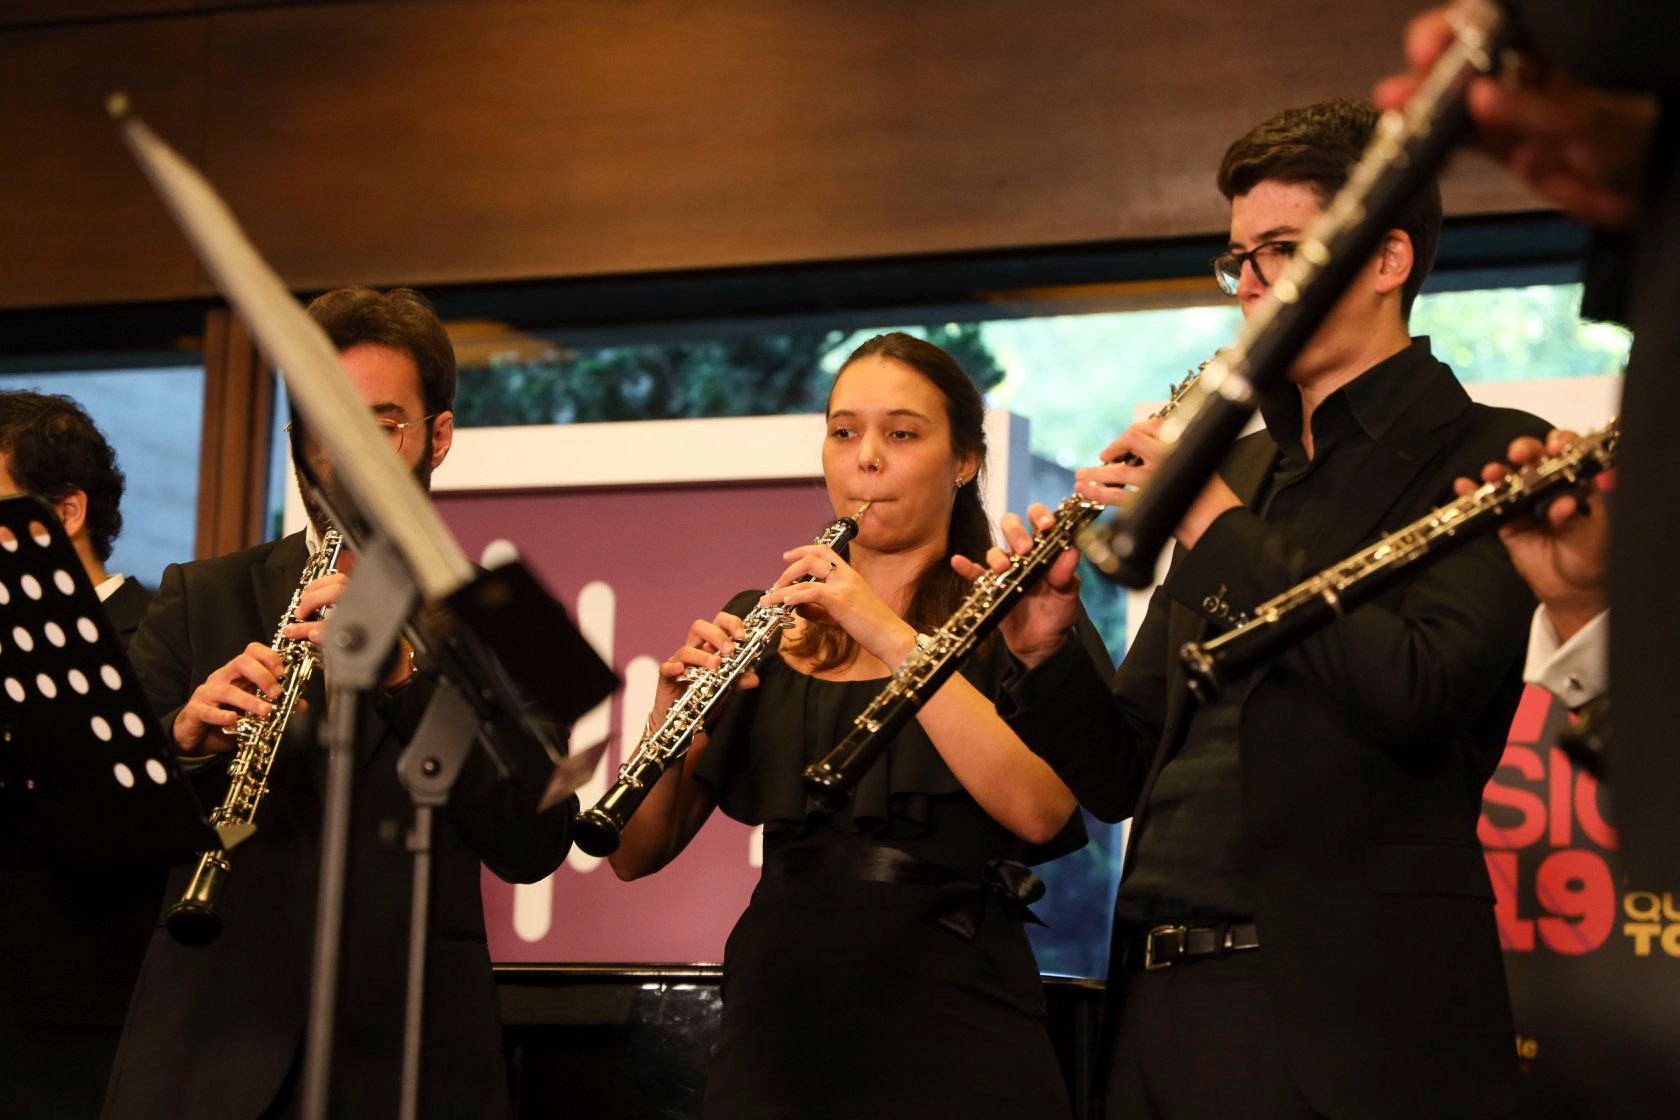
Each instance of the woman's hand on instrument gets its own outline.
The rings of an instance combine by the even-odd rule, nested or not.
[[[231,726],[244,714],[261,719],[270,713],[281,692],[280,680],[284,667],[278,654],[272,648],[252,642],[240,654],[212,673],[192,694],[176,715],[171,729],[177,748],[185,755],[226,753],[235,749],[237,743],[230,733]]]
[[[783,558],[792,562],[761,601],[766,605],[782,605],[795,608],[800,615],[817,622],[837,625],[891,670],[897,667],[915,644],[916,631],[885,603],[858,573],[830,547],[810,543],[783,553]]]
[[[1655,98],[1639,94],[1614,93],[1578,85],[1558,71],[1540,71],[1516,85],[1489,76],[1472,80],[1465,94],[1478,145],[1555,204],[1585,221],[1610,229],[1624,229],[1630,224],[1639,201],[1659,106]],[[1446,6],[1415,16],[1405,31],[1405,52],[1410,71],[1385,78],[1373,92],[1379,108],[1400,108],[1455,38]]]
[[[746,634],[742,619],[727,612],[721,612],[712,620],[696,619],[691,626],[684,644],[660,665],[653,717],[657,724],[688,687],[681,677],[691,669],[716,669],[721,667],[724,659],[734,652],[735,642],[745,638]],[[745,673],[735,683],[737,689],[752,689],[759,683],[757,673]]]
[[[1078,552],[1070,547],[1052,563],[1046,574],[1010,610],[1000,624],[1000,631],[1012,654],[1030,669],[1058,650],[1079,615],[1079,578],[1077,572]],[[960,555],[952,557],[953,570],[970,581],[988,572],[1001,573],[1008,569],[1011,555],[1023,555],[1030,551],[1035,533],[1054,524],[1054,515],[1043,503],[1034,503],[1027,511],[1035,530],[1030,533],[1020,516],[1006,513],[1000,524],[1007,553],[996,545],[987,552],[984,566]]]
[[[1541,516],[1514,519],[1499,530],[1514,565],[1546,611],[1560,641],[1565,641],[1608,607],[1607,574],[1609,539],[1609,517],[1602,485],[1605,475],[1598,475],[1588,493],[1566,495],[1550,502]],[[1508,449],[1509,463],[1488,463],[1481,472],[1481,483],[1494,482],[1545,457],[1560,454],[1579,437],[1572,431],[1552,430],[1544,443],[1530,436],[1515,440]],[[1453,486],[1459,495],[1468,494],[1482,484],[1462,477]]]
[[[1075,492],[1085,500],[1108,506],[1127,507],[1136,491],[1152,478],[1168,447],[1159,437],[1164,420],[1153,417],[1135,423],[1102,451],[1100,466],[1081,468],[1075,472]],[[1215,474],[1185,514],[1173,535],[1184,549],[1193,547],[1211,523],[1229,509],[1239,507],[1242,503],[1221,477]]]

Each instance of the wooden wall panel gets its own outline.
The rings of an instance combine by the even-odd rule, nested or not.
[[[1265,4],[1163,0],[921,0],[814,4],[806,0],[366,0],[228,9],[153,23],[205,30],[203,162],[267,255],[300,290],[351,282],[435,284],[791,262],[1158,237],[1219,230],[1226,216],[1210,180],[1219,155],[1235,135],[1273,110],[1337,94],[1360,94],[1397,62],[1400,28],[1423,0],[1274,0]],[[1448,204],[1459,213],[1533,208],[1534,200],[1487,165],[1467,165],[1452,176]],[[64,277],[0,287],[0,305],[85,298],[68,279],[90,262],[42,234],[35,239]],[[127,271],[94,284],[103,298],[204,294],[172,272],[141,284],[133,275],[146,246],[117,244]],[[49,214],[49,227],[65,226],[75,208],[65,204]],[[34,201],[0,183],[0,200]],[[56,128],[87,127],[58,112]],[[2,63],[15,34],[0,34]]]
[[[1225,210],[1211,187],[1212,167],[1231,138],[1272,110],[1338,93],[1363,93],[1394,59],[1408,1],[1346,5],[1304,0],[1229,8],[1218,20],[1171,0],[1111,0],[1031,5],[1005,0],[907,4],[894,0],[825,5],[789,0],[697,5],[654,0],[608,0],[560,5],[514,0],[470,4],[431,2],[286,10],[226,17],[218,40],[209,156],[217,176],[290,279],[308,288],[342,281],[349,262],[365,262],[369,282],[437,282],[687,268],[1162,236],[1220,229]],[[1484,173],[1454,197],[1467,209],[1509,208],[1514,193]],[[284,120],[263,110],[283,102]]]
[[[1076,86],[1112,83],[1108,46],[1069,57],[1069,41],[1094,41],[1107,5],[1044,5],[1012,35],[1000,35],[1000,19],[1023,10],[1011,2],[932,3],[672,3],[661,0],[600,0],[562,5],[487,0],[471,6],[443,2],[270,12],[227,18],[212,80],[219,90],[235,72],[246,78],[213,108],[211,164],[260,239],[295,282],[312,287],[340,278],[346,258],[370,263],[378,282],[561,275],[857,256],[1080,238],[1117,176],[1108,145],[1087,142],[1100,92]],[[267,172],[272,159],[291,164],[284,184]],[[287,101],[285,121],[261,113],[278,99]]]
[[[128,153],[103,108],[108,92],[126,88],[145,117],[191,158],[201,158],[207,22],[179,19],[11,31],[0,35],[0,233],[0,307],[176,298],[202,289],[195,260]]]
[[[0,5],[0,27],[25,25],[54,26],[88,22],[262,6],[272,6],[289,3],[320,3],[324,0],[4,0]]]
[[[217,309],[208,314],[205,347],[206,380],[199,466],[199,494],[195,556],[202,559],[237,550],[266,539],[268,469],[275,392],[273,373],[259,354],[244,322],[227,310]]]
[[[7,0],[0,8],[0,26],[35,25],[59,25],[97,20],[138,17],[190,11],[195,8],[197,0]]]

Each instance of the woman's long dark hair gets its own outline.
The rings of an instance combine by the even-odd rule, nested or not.
[[[980,498],[980,478],[985,469],[984,399],[962,366],[939,346],[902,332],[889,332],[866,340],[849,355],[839,373],[862,358],[878,357],[897,361],[917,371],[939,392],[945,404],[952,449],[957,456],[974,455],[980,465],[972,479],[956,490],[944,555],[929,563],[916,578],[904,619],[919,631],[928,633],[943,624],[959,608],[971,585],[951,569],[950,557],[958,554],[979,560],[993,543],[990,524]],[[857,642],[840,627],[808,621],[784,647],[787,654],[810,661],[812,671],[822,672],[849,664],[858,656]]]

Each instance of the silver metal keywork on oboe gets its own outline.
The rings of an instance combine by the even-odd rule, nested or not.
[[[1019,600],[1066,550],[1078,544],[1095,563],[1101,562],[1091,549],[1101,549],[1103,542],[1088,532],[1105,507],[1075,495],[1065,498],[1055,510],[1052,525],[1036,533],[1028,553],[1011,556],[1005,572],[987,572],[976,579],[960,607],[925,641],[914,646],[885,686],[857,718],[847,738],[803,772],[806,789],[816,801],[833,809],[840,806],[897,734]],[[1169,399],[1153,417],[1167,418],[1184,400],[1209,362],[1205,362],[1170,390]],[[1141,462],[1129,454],[1115,461],[1134,464]]]
[[[589,855],[604,856],[618,850],[623,828],[667,769],[687,753],[696,735],[743,675],[752,672],[794,620],[794,607],[759,604],[742,619],[743,634],[718,668],[690,668],[681,679],[688,685],[680,697],[674,702],[657,728],[650,728],[620,770],[618,779],[594,807],[578,815],[573,829],[576,845]],[[812,541],[842,554],[859,529],[858,522],[871,503],[866,501],[853,515],[834,520]]]
[[[192,946],[206,945],[220,935],[226,879],[231,867],[230,850],[255,830],[254,817],[268,787],[269,776],[281,739],[321,656],[308,639],[286,637],[285,628],[297,622],[301,596],[310,583],[336,572],[344,540],[335,529],[324,533],[319,548],[309,557],[271,644],[281,661],[280,694],[265,717],[243,713],[229,731],[238,744],[228,767],[230,785],[221,804],[210,813],[209,822],[223,840],[223,849],[202,852],[182,898],[167,911],[166,928],[179,943]],[[329,606],[320,612],[323,618],[331,611]]]
[[[1187,643],[1180,651],[1193,693],[1205,701],[1266,658],[1334,621],[1430,561],[1435,561],[1483,534],[1572,491],[1613,465],[1620,425],[1613,421],[1573,442],[1567,449],[1458,498],[1265,602],[1240,619],[1236,628],[1205,642]]]

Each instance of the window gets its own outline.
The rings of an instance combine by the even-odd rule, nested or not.
[[[202,365],[176,365],[47,372],[0,370],[0,390],[26,389],[71,397],[83,406],[114,448],[127,483],[122,503],[123,527],[106,567],[112,573],[121,572],[155,590],[165,565],[192,559],[195,545],[204,378]]]

